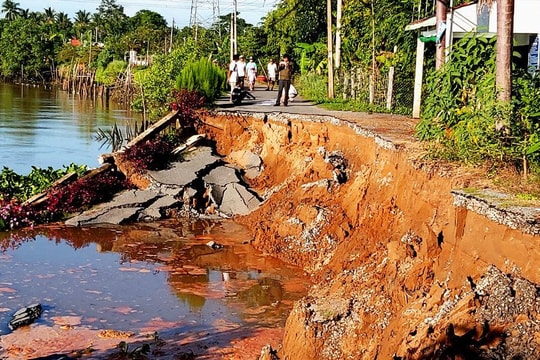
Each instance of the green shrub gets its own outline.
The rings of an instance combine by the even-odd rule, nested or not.
[[[23,202],[32,196],[41,192],[48,188],[57,180],[68,173],[75,172],[80,175],[87,171],[87,167],[84,165],[71,164],[68,166],[64,166],[63,169],[53,169],[52,167],[44,168],[32,167],[31,172],[27,175],[21,175],[6,167],[0,172],[0,198],[8,201],[12,199]]]
[[[515,140],[514,145],[516,152],[515,157],[521,157],[522,169],[526,175],[529,166],[538,172],[540,169],[540,77],[538,73],[532,74],[524,73],[519,76],[515,76],[513,83],[513,95],[512,100],[513,110],[511,126],[511,132]]]
[[[427,76],[424,90],[425,96],[421,120],[416,129],[417,138],[428,142],[432,156],[473,164],[487,162],[493,165],[506,166],[510,164],[527,176],[531,168],[537,172],[540,168],[540,109],[540,80],[537,75],[515,72],[513,76],[511,105],[497,101],[495,74],[495,51],[496,39],[473,35],[468,35],[453,46],[450,59],[440,71],[435,71]]]
[[[422,118],[417,127],[416,132],[419,139],[431,142],[432,154],[438,157],[470,163],[477,163],[487,160],[499,161],[506,158],[507,150],[504,146],[503,134],[496,129],[496,119],[504,118],[506,112],[496,100],[495,81],[495,49],[496,39],[473,35],[468,35],[453,46],[449,61],[438,71],[434,71],[427,76],[424,91],[425,96],[423,108]]]
[[[152,65],[148,68],[134,72],[134,79],[138,86],[142,91],[136,96],[131,105],[134,110],[141,111],[145,109],[150,120],[155,120],[160,118],[170,110],[169,104],[174,101],[174,91],[176,78],[181,74],[182,70],[187,63],[199,57],[194,47],[185,46],[174,50],[168,54],[154,56]]]
[[[119,60],[114,60],[108,64],[106,68],[100,67],[96,70],[96,82],[108,86],[113,85],[121,73],[125,72],[127,67],[127,63],[123,61]]]
[[[327,96],[328,92],[328,84],[326,75],[320,75],[314,72],[308,72],[308,73],[301,75],[295,77],[294,81],[294,86],[298,89],[298,93],[303,97],[317,103],[327,102],[328,98]]]
[[[206,59],[200,59],[200,60],[186,64],[180,75],[176,80],[176,87],[181,90],[196,91],[205,97],[209,103],[215,101],[221,94],[225,87],[226,75],[223,69],[216,66]]]

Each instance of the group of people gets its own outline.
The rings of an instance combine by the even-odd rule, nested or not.
[[[284,55],[279,64],[276,64],[271,58],[267,66],[267,74],[266,76],[267,86],[265,90],[269,91],[273,91],[276,83],[278,84],[278,93],[274,106],[287,106],[290,99],[294,97],[297,93],[291,83],[294,67],[288,55]],[[257,64],[253,61],[253,57],[249,57],[249,62],[245,64],[244,55],[234,55],[229,67],[228,76],[228,81],[231,87],[230,99],[232,102],[235,89],[244,89],[246,76],[248,80],[248,87],[250,91],[254,90],[257,77]]]
[[[245,86],[246,74],[248,81],[248,86],[250,91],[254,90],[255,83],[257,75],[257,64],[253,61],[253,57],[250,57],[248,63],[245,63],[245,59],[243,55],[234,55],[232,61],[229,66],[228,80],[231,85],[232,89],[231,90],[238,86],[243,89]]]

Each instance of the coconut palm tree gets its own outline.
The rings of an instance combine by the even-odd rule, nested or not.
[[[5,14],[5,18],[10,21],[13,20],[19,16],[22,8],[18,8],[20,4],[11,0],[5,0],[2,4],[2,8],[1,12]]]
[[[44,22],[48,24],[51,24],[55,22],[56,13],[55,10],[50,7],[45,9],[44,10],[45,19]]]
[[[55,15],[56,22],[59,28],[65,30],[70,29],[72,26],[72,24],[67,14],[63,12],[60,12]]]
[[[77,24],[85,26],[90,24],[91,18],[91,13],[85,10],[80,10],[75,13],[75,17],[74,21],[76,25]]]
[[[77,34],[78,37],[81,38],[83,33],[90,29],[91,23],[91,13],[87,11],[83,10],[80,10],[75,13],[74,24],[74,29],[76,30]]]

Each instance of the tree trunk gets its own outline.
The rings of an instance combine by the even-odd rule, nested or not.
[[[446,38],[446,24],[447,16],[448,4],[447,0],[437,0],[436,7],[436,21],[437,37],[442,33],[442,35],[438,41],[436,45],[436,70],[440,69],[445,62]]]
[[[497,30],[496,65],[496,82],[498,93],[498,100],[505,102],[510,102],[511,98],[512,82],[511,68],[512,64],[512,52],[513,30],[514,0],[497,0]]]

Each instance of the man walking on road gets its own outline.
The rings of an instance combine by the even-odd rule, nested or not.
[[[291,63],[288,55],[284,55],[283,58],[278,67],[279,75],[279,82],[278,80],[279,85],[277,97],[276,102],[273,106],[280,106],[282,98],[283,96],[283,106],[287,106],[289,98],[289,92],[291,81],[293,69],[293,64]]]
[[[276,63],[271,58],[267,66],[267,77],[268,75],[267,82],[267,86],[266,90],[268,91],[269,90],[273,91],[274,90],[274,86],[276,81],[278,68]]]

